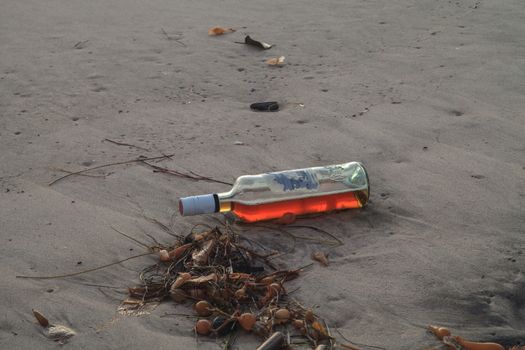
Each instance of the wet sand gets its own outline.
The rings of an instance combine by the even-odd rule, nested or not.
[[[38,308],[54,322],[72,326],[78,333],[66,347],[78,349],[221,348],[221,341],[194,339],[191,319],[161,316],[166,313],[191,311],[168,300],[148,316],[113,319],[124,287],[136,284],[138,270],[157,261],[153,255],[69,279],[40,280],[16,279],[16,275],[54,275],[91,268],[141,253],[144,249],[114,232],[111,226],[151,244],[148,234],[167,244],[174,239],[142,214],[161,221],[174,232],[185,233],[197,222],[215,223],[211,217],[181,218],[177,211],[177,197],[228,190],[227,185],[192,181],[156,172],[139,162],[88,173],[102,177],[71,176],[50,186],[50,182],[69,171],[137,158],[174,154],[160,165],[232,182],[239,175],[361,160],[369,171],[372,193],[369,207],[300,221],[330,231],[346,244],[333,250],[300,240],[282,262],[294,267],[309,263],[311,251],[322,249],[330,253],[331,265],[326,268],[315,265],[291,285],[297,299],[308,305],[319,305],[317,312],[351,341],[391,349],[422,349],[440,344],[423,329],[429,322],[445,326],[472,340],[497,341],[507,346],[525,342],[524,212],[525,194],[525,68],[525,6],[522,1],[308,1],[122,1],[6,0],[0,13],[0,237],[1,295],[0,347],[7,349],[56,349],[57,345],[43,337],[30,311]],[[275,232],[255,230],[245,234],[283,251],[294,243]],[[250,112],[249,104],[267,100],[281,101],[283,108],[275,113]],[[276,45],[265,52],[236,43],[246,35]],[[235,27],[239,31],[219,37],[209,37],[206,30],[213,26]],[[265,59],[285,55],[287,64],[283,68],[267,67]],[[253,338],[242,335],[237,344],[240,349],[256,348]],[[118,145],[105,139],[136,146]]]

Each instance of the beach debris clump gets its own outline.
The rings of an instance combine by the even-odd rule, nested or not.
[[[250,332],[264,340],[280,338],[276,333],[283,334],[282,341],[279,346],[267,349],[279,349],[291,346],[298,341],[314,349],[321,344],[333,344],[333,339],[325,322],[309,308],[303,306],[291,296],[287,286],[287,282],[298,278],[304,269],[277,269],[269,259],[279,252],[261,252],[260,248],[256,249],[254,243],[242,238],[226,226],[226,229],[213,228],[200,232],[193,232],[189,235],[179,239],[172,247],[159,247],[157,252],[159,259],[159,263],[142,271],[140,277],[142,284],[128,290],[129,296],[125,303],[137,302],[141,303],[156,302],[170,297],[177,304],[190,303],[197,318],[193,328],[195,333],[201,336],[225,336],[239,331]],[[269,343],[274,344],[279,341],[273,340]]]

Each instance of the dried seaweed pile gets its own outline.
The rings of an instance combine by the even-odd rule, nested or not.
[[[194,312],[201,318],[195,323],[194,331],[201,336],[222,336],[243,330],[255,334],[263,340],[273,335],[269,349],[278,349],[297,344],[306,344],[313,348],[323,344],[332,349],[333,341],[329,329],[324,322],[309,309],[305,308],[290,296],[285,285],[289,281],[298,277],[303,269],[287,270],[279,270],[269,261],[277,252],[262,254],[227,226],[222,230],[217,227],[198,233],[193,233],[179,240],[174,246],[157,248],[160,262],[143,270],[140,275],[141,286],[129,288],[129,299],[125,302],[141,304],[170,297],[177,303],[193,303]]]

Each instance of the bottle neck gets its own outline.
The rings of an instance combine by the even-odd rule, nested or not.
[[[231,201],[232,195],[230,192],[225,192],[221,193],[218,193],[217,196],[219,200],[219,212],[223,213],[232,211],[233,209],[233,202]]]

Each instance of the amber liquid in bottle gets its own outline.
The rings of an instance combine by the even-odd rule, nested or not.
[[[368,195],[362,191],[356,192],[346,192],[314,197],[295,199],[271,203],[266,203],[253,205],[231,202],[221,203],[221,212],[232,212],[241,220],[245,222],[253,222],[266,220],[279,219],[286,216],[295,217],[310,214],[330,212],[336,210],[361,208],[365,206],[368,200]]]
[[[298,199],[288,200],[277,202],[254,205],[247,205],[240,203],[231,202],[221,203],[221,212],[226,212],[231,211],[241,220],[245,222],[252,222],[275,219],[286,217],[294,218],[298,216],[303,216],[308,214],[323,213],[338,210],[360,208],[366,205],[368,196],[361,192],[346,192]]]

